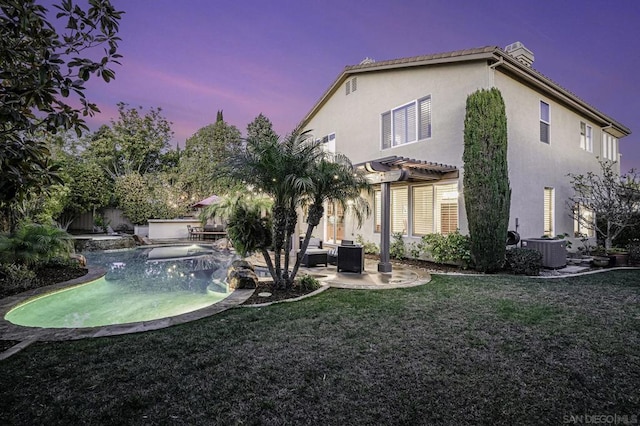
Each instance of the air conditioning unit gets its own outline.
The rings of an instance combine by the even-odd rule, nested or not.
[[[566,241],[562,239],[553,239],[536,238],[532,239],[525,239],[521,240],[521,247],[523,247],[537,250],[542,254],[542,266],[546,268],[556,269],[561,268],[566,266],[566,260],[567,256],[566,251]]]

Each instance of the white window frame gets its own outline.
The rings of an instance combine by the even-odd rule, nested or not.
[[[404,210],[402,213],[403,219],[407,221],[404,235],[420,238],[423,234],[415,234],[415,228],[416,218],[414,206],[415,201],[414,196],[414,190],[417,188],[427,188],[430,193],[431,201],[430,205],[431,211],[430,215],[431,223],[430,227],[433,233],[442,233],[442,223],[441,208],[444,200],[451,199],[456,199],[456,222],[459,229],[459,222],[460,218],[459,213],[460,204],[459,197],[459,182],[455,180],[453,181],[446,181],[430,184],[420,184],[391,188],[392,191],[406,191],[408,198],[408,210],[405,215]],[[374,233],[380,233],[381,209],[381,191],[377,188],[374,192],[374,224],[373,229]],[[446,191],[452,193],[450,197],[444,197],[438,198],[438,188],[455,185],[455,191]],[[391,207],[391,225],[393,229],[393,204]],[[391,233],[398,230],[391,229]]]
[[[612,161],[617,161],[618,159],[617,139],[608,133],[603,131],[602,142],[602,158]]]
[[[540,129],[540,134],[539,136],[540,142],[550,144],[551,134],[550,136],[551,120],[551,105],[547,102],[541,99],[539,105]],[[542,127],[543,124],[547,126],[547,141],[543,140]],[[543,119],[543,105],[547,106],[548,115],[547,120]]]
[[[418,142],[422,140],[427,140],[432,138],[432,124],[433,120],[432,95],[427,95],[382,113],[380,121],[380,133],[381,149],[385,150]],[[395,119],[396,113],[402,110],[408,110],[412,106],[414,110],[414,129],[409,129],[407,125],[407,115],[405,111],[405,126],[402,132],[406,140],[398,142],[396,135],[398,133],[396,127],[397,124]],[[423,117],[420,109],[421,103],[429,100],[429,106],[427,116]],[[428,135],[421,138],[421,129],[425,119],[427,120],[426,127],[428,130]],[[389,140],[385,142],[385,117],[388,121],[388,132]]]
[[[580,124],[580,148],[588,152],[593,152],[593,127],[586,123],[581,121]]]

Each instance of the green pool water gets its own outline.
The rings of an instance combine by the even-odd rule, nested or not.
[[[105,267],[108,272],[106,276],[95,281],[33,298],[17,306],[5,315],[5,319],[17,325],[51,328],[72,328],[100,326],[154,320],[178,315],[207,307],[224,299],[230,294],[223,281],[227,266],[232,261],[230,257],[195,245],[170,249],[165,247],[155,252],[151,249],[111,253],[98,253],[87,255],[88,263]]]

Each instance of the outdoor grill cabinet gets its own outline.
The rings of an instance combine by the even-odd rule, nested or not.
[[[364,250],[362,246],[350,245],[338,245],[337,272],[344,271],[362,273],[364,269]]]
[[[542,255],[542,266],[546,268],[556,269],[565,267],[567,255],[566,252],[566,241],[563,239],[554,239],[535,238],[531,239],[525,239],[521,240],[521,246],[527,248],[538,250]]]

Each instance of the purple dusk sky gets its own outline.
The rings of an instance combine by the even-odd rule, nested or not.
[[[440,1],[420,0],[272,0],[268,1],[156,0],[111,0],[117,9],[126,11],[120,26],[122,65],[115,68],[116,78],[114,82],[89,81],[88,96],[103,112],[88,122],[93,129],[117,116],[116,103],[123,101],[134,107],[161,107],[166,118],[173,123],[174,141],[183,147],[186,139],[200,128],[215,121],[216,110],[224,110],[224,119],[244,132],[249,122],[262,112],[272,121],[276,132],[283,135],[291,131],[310,109],[346,65],[357,64],[366,57],[383,60],[493,45],[503,47],[518,40],[535,53],[534,68],[636,132],[621,141],[622,171],[640,165],[640,0],[547,0]]]

